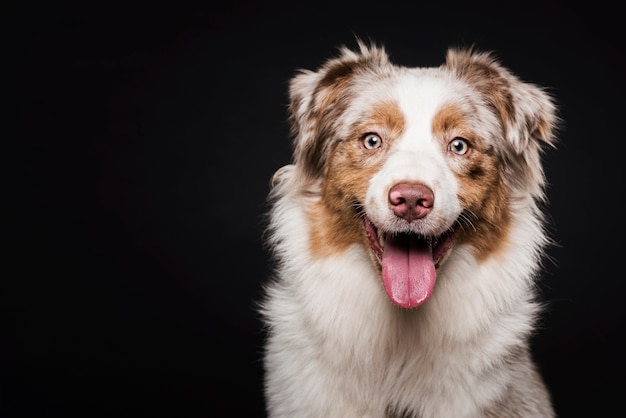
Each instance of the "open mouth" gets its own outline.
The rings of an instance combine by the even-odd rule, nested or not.
[[[364,222],[370,248],[376,256],[382,267],[382,277],[385,289],[391,301],[402,308],[413,308],[422,304],[431,296],[436,280],[436,270],[452,246],[451,232],[447,232],[438,236],[426,236],[408,233],[387,233],[378,229],[366,216]]]

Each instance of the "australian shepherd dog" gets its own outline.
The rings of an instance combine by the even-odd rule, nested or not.
[[[546,246],[551,243],[543,209],[547,202],[542,156],[547,146],[555,146],[558,118],[554,99],[542,88],[523,81],[500,63],[493,53],[470,48],[450,48],[440,67],[409,68],[393,64],[383,46],[359,41],[357,49],[342,48],[316,71],[302,70],[289,83],[289,118],[293,135],[293,161],[275,172],[268,201],[266,240],[272,256],[273,275],[266,284],[259,308],[268,335],[264,348],[264,389],[269,417],[373,417],[459,418],[464,417],[551,417],[555,415],[549,392],[530,351],[530,341],[542,306],[536,289]]]

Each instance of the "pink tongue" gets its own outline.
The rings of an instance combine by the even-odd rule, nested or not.
[[[387,293],[392,302],[404,308],[412,308],[420,305],[426,301],[430,296],[434,287],[436,276],[431,247],[414,236],[403,235],[387,239],[385,244],[382,261],[382,278]]]

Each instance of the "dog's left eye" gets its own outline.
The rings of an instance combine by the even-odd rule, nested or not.
[[[368,134],[363,137],[363,144],[366,149],[374,149],[379,148],[382,144],[382,140],[378,135],[371,133]]]
[[[448,150],[453,152],[459,155],[463,155],[467,153],[470,149],[470,145],[469,144],[465,139],[458,137],[452,140],[448,145]]]

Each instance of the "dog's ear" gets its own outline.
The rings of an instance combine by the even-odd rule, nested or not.
[[[448,50],[445,65],[459,77],[475,87],[490,107],[494,109],[502,125],[503,135],[509,145],[501,154],[510,170],[512,184],[522,191],[531,193],[536,196],[543,196],[544,175],[540,159],[543,145],[554,146],[559,120],[553,98],[541,88],[533,84],[522,81],[499,63],[490,52],[478,52],[471,49],[452,49]]]
[[[350,88],[352,78],[365,72],[377,73],[388,64],[388,56],[382,47],[370,46],[358,40],[359,51],[355,52],[345,47],[341,47],[339,56],[328,60],[317,72],[302,70],[291,79],[289,87],[289,118],[294,139],[294,161],[296,166],[309,181],[313,182],[322,176],[329,153],[338,140],[337,136],[342,113],[346,110],[352,96]]]

